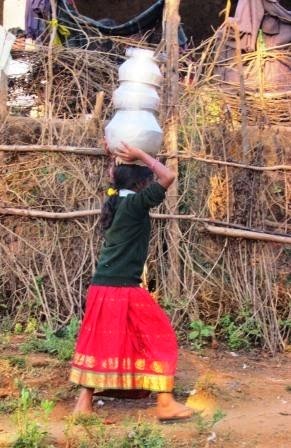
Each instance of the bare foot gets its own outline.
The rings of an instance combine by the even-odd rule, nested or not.
[[[170,419],[168,420],[174,419],[181,420],[189,418],[193,415],[194,411],[190,408],[178,402],[173,398],[172,394],[158,394],[157,413],[157,417],[160,419]]]
[[[80,414],[84,414],[88,415],[93,413],[92,399],[94,390],[95,389],[83,388],[80,393],[79,397],[74,409],[73,414],[75,415]]]

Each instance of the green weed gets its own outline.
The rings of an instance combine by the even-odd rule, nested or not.
[[[69,417],[66,424],[65,433],[68,445],[72,448],[117,448],[117,445],[113,445],[113,436],[108,432],[106,427],[98,417],[94,415],[82,415],[75,417]],[[73,427],[76,426],[83,431],[81,432],[78,430],[76,434]]]
[[[24,330],[24,333],[28,334],[32,334],[36,332],[38,328],[38,323],[36,319],[34,318],[30,318],[26,324],[26,326]]]
[[[19,398],[17,401],[17,406],[12,418],[16,421],[18,432],[18,437],[12,446],[12,448],[47,448],[48,446],[46,439],[48,434],[46,430],[40,426],[40,424],[30,417],[30,412],[35,406],[35,393],[30,389],[23,387],[20,392]],[[40,401],[40,407],[42,412],[40,416],[43,422],[47,424],[48,416],[53,411],[54,403],[48,400]]]
[[[23,331],[23,325],[20,323],[16,323],[14,327],[14,333],[17,334],[21,334]]]
[[[190,323],[189,327],[191,331],[188,335],[188,337],[191,342],[192,347],[196,350],[201,350],[207,343],[209,338],[214,335],[214,327],[205,324],[201,320],[197,320]]]

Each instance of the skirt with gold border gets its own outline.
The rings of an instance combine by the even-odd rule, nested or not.
[[[177,361],[177,344],[176,337],[168,317],[146,289],[139,287],[122,287],[91,285],[88,290],[85,314],[79,333],[74,354],[70,376],[70,381],[76,384],[95,389],[141,389],[159,392],[172,392]]]

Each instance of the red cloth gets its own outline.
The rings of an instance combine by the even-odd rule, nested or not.
[[[172,391],[177,359],[177,344],[175,334],[165,313],[145,289],[138,287],[120,287],[91,285],[88,291],[85,315],[80,330],[73,359],[70,380],[75,383],[88,387],[103,389],[143,389],[161,392]]]

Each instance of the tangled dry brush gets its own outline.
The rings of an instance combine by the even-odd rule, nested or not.
[[[180,67],[179,136],[179,178],[178,215],[188,215],[179,218],[175,236],[167,231],[171,220],[159,215],[170,214],[166,203],[155,213],[146,279],[149,287],[171,315],[176,328],[185,336],[189,323],[199,318],[216,326],[219,335],[221,316],[231,315],[238,325],[248,319],[260,330],[253,341],[274,352],[287,344],[290,333],[291,308],[290,245],[213,235],[207,226],[214,223],[217,227],[260,231],[277,235],[290,235],[290,171],[283,169],[256,169],[256,167],[290,166],[290,129],[285,120],[282,124],[282,108],[291,107],[277,98],[264,99],[242,94],[240,85],[234,94],[225,90],[214,74],[218,63],[215,36],[198,48],[181,55]],[[96,38],[96,50],[56,49],[50,55],[45,47],[25,56],[32,64],[31,74],[25,79],[17,80],[28,92],[37,95],[38,108],[45,114],[39,118],[10,116],[1,127],[0,240],[0,303],[2,316],[8,316],[15,322],[26,321],[33,316],[55,328],[65,326],[75,314],[81,318],[86,290],[95,266],[102,240],[98,213],[86,216],[63,219],[36,218],[4,214],[7,208],[58,213],[100,209],[108,185],[106,157],[64,152],[53,152],[44,148],[56,145],[62,147],[99,148],[105,120],[111,115],[111,92],[115,88],[117,67],[128,41],[114,41],[111,53],[101,51],[99,38]],[[179,283],[179,293],[172,294],[174,279],[169,279],[168,273],[174,251],[180,256],[174,270]],[[34,145],[35,151],[19,152],[19,145]],[[277,115],[269,101],[280,103]],[[248,126],[243,119],[244,110],[248,115]],[[167,160],[167,149],[163,148],[163,157]],[[3,145],[15,145],[14,151],[10,149]]]

